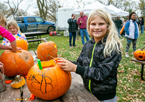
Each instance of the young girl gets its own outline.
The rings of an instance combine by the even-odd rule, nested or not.
[[[75,72],[78,74],[80,74],[83,79],[84,84],[85,88],[98,98],[101,102],[116,102],[117,100],[116,92],[117,80],[117,70],[119,63],[121,60],[121,53],[122,45],[118,36],[118,32],[116,30],[115,26],[109,13],[102,9],[98,9],[91,12],[88,18],[87,25],[87,29],[89,34],[92,38],[91,40],[86,43],[85,44],[80,55],[76,62],[71,62],[62,58],[59,58],[58,63],[64,71],[70,71]]]
[[[18,25],[16,21],[15,20],[11,20],[7,23],[7,27],[8,29],[13,35],[16,39],[22,39],[26,40],[26,36],[22,33],[19,32],[20,30]],[[10,45],[9,40],[8,41],[5,37],[2,42],[3,45],[5,45],[9,46]]]
[[[13,38],[13,35],[4,28],[6,25],[6,18],[4,17],[5,16],[0,13],[0,35],[5,38],[9,40],[11,45],[12,46],[8,46],[2,45],[0,43],[0,49],[5,50],[12,50],[14,53],[18,51],[16,50],[21,50],[21,49],[16,47],[16,40],[14,36]],[[4,73],[3,63],[0,62],[0,71],[1,69],[0,74],[0,80],[2,78],[1,73],[1,72]]]

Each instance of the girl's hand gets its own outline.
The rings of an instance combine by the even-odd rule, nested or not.
[[[62,58],[58,58],[58,62],[57,63],[62,66],[60,67],[65,71],[76,72],[77,65],[74,64],[67,60]]]
[[[17,50],[22,50],[22,48],[18,47],[17,46]]]

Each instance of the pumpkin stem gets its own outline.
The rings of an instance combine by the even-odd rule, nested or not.
[[[42,70],[42,67],[40,59],[37,59],[38,63],[39,69]]]
[[[17,75],[15,78],[15,79],[18,83],[20,79],[20,75]]]
[[[143,50],[145,47],[145,46],[141,49],[142,52]]]

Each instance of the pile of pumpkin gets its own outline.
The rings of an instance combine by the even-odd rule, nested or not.
[[[57,98],[61,96],[67,92],[71,84],[71,76],[70,72],[66,72],[62,70],[60,65],[57,64],[57,47],[55,43],[51,41],[47,42],[44,42],[39,44],[37,50],[37,56],[41,61],[42,69],[40,69],[38,63],[34,65],[34,61],[33,57],[27,50],[17,51],[17,53],[13,53],[13,52],[9,50],[5,50],[1,55],[0,57],[0,61],[4,64],[4,68],[5,72],[4,73],[6,76],[13,77],[17,75],[21,75],[22,77],[18,77],[16,82],[12,82],[12,85],[10,85],[14,88],[18,88],[25,84],[24,77],[22,76],[27,76],[26,80],[29,91],[36,96],[42,99],[47,100],[52,100]]]

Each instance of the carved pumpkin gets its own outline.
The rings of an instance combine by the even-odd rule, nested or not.
[[[39,44],[37,50],[37,55],[38,59],[40,59],[42,61],[46,61],[52,59],[53,59],[53,56],[55,59],[57,56],[57,47],[55,43],[51,41],[47,42],[44,42]],[[51,56],[52,56],[52,57],[51,57]]]
[[[144,48],[140,49],[139,49],[135,51],[134,52],[134,57],[139,60],[145,60],[145,50],[142,49]]]
[[[29,71],[27,77],[27,85],[30,92],[39,98],[43,99],[44,100],[52,100],[57,98],[61,96],[67,92],[71,84],[71,76],[70,72],[63,71],[60,66],[61,65],[57,65],[54,60],[50,60],[48,61],[42,61],[41,64],[43,69],[41,70],[39,69],[38,64],[35,64]]]
[[[23,49],[24,50],[28,50],[28,44],[26,40],[22,39],[18,39],[16,40],[17,46],[18,47],[19,47]]]
[[[0,63],[1,61],[4,65],[4,74],[7,76],[12,77],[18,75],[18,74],[23,75],[27,75],[27,74],[29,70],[34,64],[34,60],[32,56],[28,51],[24,50],[18,51],[15,53],[14,53],[10,50],[6,50],[1,54],[0,59]]]
[[[20,75],[18,75],[14,78],[16,79],[11,83],[11,87],[14,88],[20,88],[20,87],[25,85],[25,79],[22,75],[20,78]]]

